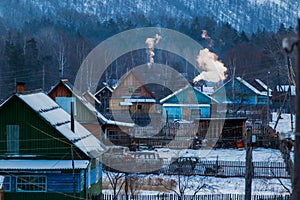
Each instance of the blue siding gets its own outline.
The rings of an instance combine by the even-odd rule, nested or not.
[[[163,113],[164,115],[164,119],[166,119],[166,111],[168,111],[169,120],[173,120],[177,119],[181,120],[182,118],[182,109],[179,107],[164,107]]]
[[[40,173],[30,174],[25,174],[28,175],[42,175],[47,177],[47,192],[54,193],[58,192],[59,193],[72,193],[73,191],[73,178],[72,173],[59,173],[56,172],[52,173],[44,173],[38,174]],[[9,177],[11,177],[10,191],[4,191],[7,192],[17,192],[16,189],[16,177],[20,174],[15,174]],[[82,191],[80,186],[80,175],[79,173],[75,173],[76,193],[78,193]],[[20,175],[25,175],[23,174],[22,174]]]
[[[102,177],[102,164],[100,164],[99,167],[99,172],[98,170],[99,176],[99,178],[97,181],[96,178],[96,168],[91,169],[90,172],[90,184],[92,185],[98,182],[99,179],[101,179]],[[88,171],[86,174],[86,183],[88,183]],[[87,185],[86,185],[87,187],[89,186]]]
[[[71,102],[74,102],[74,114],[75,116],[77,112],[76,111],[76,98],[74,97],[56,97],[55,100],[58,105],[63,108],[66,112],[70,114],[71,112]]]
[[[198,107],[184,107],[188,109],[188,113],[191,118],[210,118],[211,114],[211,110],[210,107],[206,106],[202,106]],[[178,107],[173,106],[171,107],[166,106],[164,107],[163,108],[163,118],[166,119],[166,111],[168,111],[169,120],[174,120],[176,119],[181,120],[183,119],[182,112],[183,107],[178,106]],[[198,109],[200,110],[193,114],[193,110],[197,110]],[[197,115],[197,116],[195,115],[196,113]]]
[[[210,118],[211,114],[211,112],[210,107],[202,107],[200,108],[201,110],[201,118]]]
[[[48,192],[55,192],[72,193],[73,191],[73,178],[72,174],[48,174],[47,176],[47,180]],[[78,174],[75,174],[76,188],[76,193],[79,193],[80,191],[80,174],[76,173]]]

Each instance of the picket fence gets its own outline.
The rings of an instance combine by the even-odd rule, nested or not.
[[[196,196],[190,195],[185,195],[182,200],[244,200],[246,195],[242,194],[209,194],[203,195],[205,194],[201,195],[194,195]],[[141,195],[129,196],[128,199],[131,200],[180,200],[177,195],[171,194],[161,194],[157,195]],[[289,200],[291,199],[291,195],[285,194],[287,195],[258,195],[254,194],[256,195],[252,195],[252,200]],[[103,200],[126,200],[126,196],[124,195],[120,195],[116,198],[115,199],[113,195],[103,194],[100,199]]]

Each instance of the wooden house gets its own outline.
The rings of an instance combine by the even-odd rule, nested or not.
[[[115,88],[109,101],[109,108],[115,119],[120,121],[121,119],[129,122],[133,122],[138,125],[143,126],[147,125],[149,122],[149,115],[151,111],[155,115],[155,109],[150,109],[153,108],[156,102],[155,98],[151,92],[147,88],[142,81],[141,81],[135,76],[134,72],[130,71],[123,76],[119,81]]]
[[[54,101],[45,94],[41,92],[27,93],[13,95],[0,106],[0,145],[0,174],[5,176],[4,185],[5,195],[5,199],[73,199],[74,193],[77,198],[86,198],[90,190],[101,192],[101,165],[99,157],[105,150],[103,144],[78,122],[74,120],[74,131],[71,130],[71,116]],[[93,190],[94,187],[99,189]]]
[[[98,107],[98,111],[105,116],[107,116],[109,113],[109,101],[111,97],[113,92],[113,88],[107,85],[106,85],[103,87],[94,94],[94,95],[98,101],[102,104]]]
[[[246,116],[251,119],[265,121],[266,119],[266,113],[267,109],[268,99],[271,100],[271,93],[268,98],[267,92],[261,91],[255,87],[245,80],[239,77],[235,77],[237,78],[232,79],[227,82],[222,86],[215,91],[212,95],[212,97],[221,103],[226,104],[229,111],[232,115]],[[268,102],[271,104],[271,101]]]
[[[214,104],[217,104],[218,102],[209,96],[203,93],[198,89],[189,85],[180,89],[164,98],[160,100],[163,108],[163,119],[167,119],[171,121],[174,120],[183,120],[192,121],[196,118],[211,118],[211,110]]]
[[[115,144],[120,145],[124,143],[130,143],[130,138],[127,133],[134,125],[133,123],[128,123],[116,121],[108,118],[99,112],[98,111],[93,103],[89,103],[95,101],[95,105],[98,102],[94,99],[92,94],[85,93],[84,97],[78,93],[81,93],[75,89],[68,80],[62,78],[47,94],[60,105],[64,109],[68,112],[70,111],[70,102],[74,102],[75,106],[75,119],[87,129],[96,137],[104,143],[109,145],[109,142],[113,142]]]

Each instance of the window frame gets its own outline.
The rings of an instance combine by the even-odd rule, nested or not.
[[[11,188],[12,184],[12,177],[8,175],[4,175],[5,179],[4,177],[3,187],[3,191],[6,192],[11,192],[12,190],[12,186]],[[10,187],[8,188],[10,189],[6,189],[6,186]],[[9,179],[8,181],[6,180]]]
[[[16,176],[16,192],[47,192],[47,176],[43,175],[20,175]],[[44,186],[44,188],[43,190],[39,190],[19,189],[20,187],[18,186],[22,185],[37,185],[38,189],[39,188],[43,186]],[[31,182],[26,180],[24,184],[24,182],[20,183],[19,180],[19,179],[23,178],[21,179],[32,178],[41,178],[45,180],[44,182]]]
[[[8,154],[15,155],[19,154],[20,149],[20,145],[19,141],[20,137],[20,125],[16,124],[7,124],[6,127],[6,142],[7,146],[6,149]],[[15,131],[12,131],[13,130]]]

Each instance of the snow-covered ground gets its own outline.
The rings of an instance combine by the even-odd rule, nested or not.
[[[245,149],[208,149],[194,150],[190,149],[182,150],[177,150],[165,148],[158,148],[150,152],[156,152],[162,158],[168,162],[170,162],[172,158],[183,157],[198,157],[203,160],[215,160],[217,159],[221,161],[245,161],[246,153]],[[198,194],[244,194],[245,190],[245,178],[223,178],[199,176],[190,176],[188,182],[191,185],[207,184],[205,188],[200,190]],[[292,191],[291,180],[287,179],[269,178],[271,179],[252,179],[252,194],[268,195],[279,194],[287,194]],[[276,149],[255,148],[252,153],[254,162],[284,162],[280,151]],[[279,120],[276,130],[282,135],[289,134],[294,135],[291,132],[291,119],[290,114],[281,114],[282,119]],[[145,180],[145,184],[149,183],[148,179],[151,178],[152,180],[156,179],[171,180],[178,182],[178,176],[156,175],[147,175],[142,177]],[[167,191],[157,190],[142,189],[137,193],[145,195],[154,195],[168,193]],[[270,126],[274,127],[277,117],[277,113],[273,113],[273,122],[270,122]],[[106,194],[110,194],[113,192],[104,188],[103,193]],[[104,172],[103,182],[106,182],[106,176]],[[194,191],[186,191],[186,194],[192,194]]]
[[[217,160],[217,156],[220,161],[245,161],[246,151],[243,149],[223,149],[201,150],[193,150],[189,149],[185,150],[173,150],[165,148],[160,148],[155,150],[159,155],[162,158],[169,160],[173,157],[184,156],[196,156],[206,160]],[[245,188],[245,178],[224,178],[212,177],[198,176],[194,176],[190,176],[188,181],[190,185],[206,184],[208,186],[202,190],[197,194],[244,194]],[[252,184],[252,194],[270,195],[275,194],[288,194],[288,190],[291,191],[291,183],[290,179],[285,179],[272,178],[268,179],[253,179]],[[281,154],[279,150],[274,149],[257,148],[253,150],[253,161],[268,162],[284,162]],[[150,176],[152,180],[156,179],[173,180],[176,182],[178,181],[178,176],[158,175],[145,175],[141,178],[145,180],[145,184],[149,183],[148,179]],[[156,190],[142,189],[139,192],[139,194],[147,195],[150,194],[159,194],[166,193],[166,191],[162,191],[156,188]],[[104,194],[111,194],[111,190],[104,190]],[[194,191],[187,191],[186,194],[192,194]],[[104,174],[103,181],[107,180],[106,179],[105,172]]]
[[[277,125],[276,130],[276,131],[280,133],[282,137],[289,137],[293,138],[295,134],[291,133],[292,129],[292,125],[294,130],[295,128],[295,115],[293,115],[292,121],[291,118],[291,114],[282,113]],[[273,129],[275,126],[276,122],[278,115],[279,114],[275,112],[273,113],[272,114],[272,122],[269,123],[269,124]]]
[[[188,183],[189,186],[192,185],[196,186],[206,184],[207,186],[199,191],[197,194],[244,194],[245,190],[245,179],[241,178],[222,178],[210,177],[192,176],[185,180],[188,181],[183,183]],[[252,195],[258,194],[262,195],[283,194],[288,194],[291,190],[291,183],[290,179],[252,179]],[[141,177],[147,184],[150,176],[152,180],[164,178],[162,179],[166,180],[173,180],[178,181],[178,176],[168,176],[149,175]],[[168,192],[160,190],[151,190],[139,189],[138,194],[146,195],[150,195],[166,193],[173,193],[170,191]],[[111,190],[104,189],[103,192],[105,194],[112,194]],[[186,190],[186,194],[193,194],[194,190]],[[125,194],[122,190],[121,193]],[[105,176],[103,180],[105,182]]]
[[[203,160],[216,160],[218,157],[218,160],[223,161],[245,161],[246,154],[246,150],[244,149],[222,149],[200,150],[194,150],[190,149],[182,150],[173,150],[165,148],[160,148],[155,150],[159,155],[159,157],[160,157],[167,160],[171,160],[171,158],[176,157],[198,157]],[[257,149],[253,149],[253,161],[278,162],[283,162],[283,159],[280,151],[276,149],[255,148]]]

